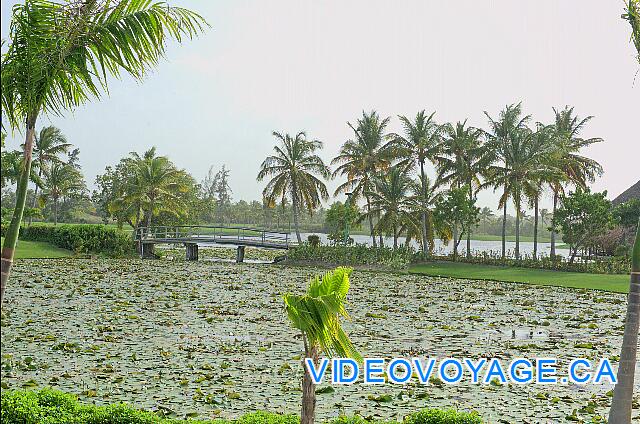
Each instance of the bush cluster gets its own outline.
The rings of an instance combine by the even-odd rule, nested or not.
[[[602,258],[598,257],[586,262],[577,262],[571,263],[559,257],[553,258],[543,254],[536,259],[528,255],[523,255],[520,259],[510,258],[502,258],[500,252],[491,251],[489,252],[474,252],[470,258],[463,254],[459,256],[455,259],[459,262],[486,265],[506,266],[530,268],[572,272],[603,274],[628,274],[631,269],[631,261],[629,257],[608,257]],[[433,256],[435,260],[453,261],[454,259],[452,255]],[[422,253],[416,253],[414,258],[416,262],[422,261]]]
[[[20,232],[19,240],[48,242],[58,247],[70,250],[79,253],[102,253],[113,256],[121,256],[134,252],[134,243],[130,235],[119,229],[96,224],[62,225],[33,225],[29,226],[22,226]],[[7,227],[2,225],[2,236],[4,236]]]
[[[386,247],[379,247],[375,248],[360,244],[349,246],[340,245],[330,246],[323,245],[315,246],[309,243],[305,243],[289,250],[288,259],[295,261],[307,261],[325,264],[358,265],[380,265],[397,269],[405,267],[412,262],[415,253],[412,247],[402,247],[398,249],[394,249]]]
[[[183,420],[161,417],[151,412],[137,410],[123,403],[100,406],[79,403],[75,396],[51,389],[46,388],[39,391],[17,390],[2,390],[0,420],[4,424],[149,424],[153,423],[170,424],[184,423],[201,424],[299,424],[300,420],[296,415],[283,415],[261,411],[247,414],[236,420]],[[446,410],[426,409],[407,416],[403,424],[482,424],[478,415]],[[326,424],[365,424],[370,422],[358,416],[353,417],[341,417],[333,420]]]

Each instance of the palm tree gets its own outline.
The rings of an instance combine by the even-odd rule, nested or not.
[[[323,146],[319,140],[308,140],[305,132],[299,132],[294,138],[288,134],[282,134],[274,131],[273,135],[279,140],[280,144],[274,147],[275,154],[267,157],[262,164],[257,179],[261,181],[268,176],[272,177],[263,191],[263,196],[270,204],[274,204],[279,198],[284,203],[287,197],[291,198],[294,223],[298,243],[302,242],[299,226],[299,215],[301,208],[306,208],[310,214],[321,204],[321,200],[327,201],[329,197],[326,186],[316,175],[327,180],[331,178],[330,170],[316,153]]]
[[[482,143],[481,138],[483,131],[466,125],[467,121],[457,122],[455,126],[451,125],[446,126],[446,137],[442,147],[442,153],[436,156],[439,184],[446,184],[458,188],[464,185],[468,186],[468,199],[472,202],[481,184],[479,177],[491,160],[491,156],[486,154],[485,147]],[[471,229],[468,230],[466,242],[466,251],[467,257],[471,257]],[[454,225],[454,241],[457,236],[457,225]]]
[[[487,229],[486,227],[488,222],[490,222],[495,215],[491,209],[487,207],[483,207],[480,211],[479,216],[480,222],[482,223],[483,227],[483,232],[487,234]]]
[[[526,128],[526,124],[530,119],[530,115],[522,116],[522,103],[508,105],[500,114],[498,120],[494,120],[486,111],[484,112],[489,121],[490,130],[484,134],[488,137],[487,153],[488,157],[499,165],[493,167],[487,175],[486,181],[483,186],[492,186],[495,190],[499,188],[503,190],[498,206],[503,209],[502,230],[502,258],[504,259],[506,255],[506,237],[507,207],[508,201],[511,196],[509,181],[506,172],[509,166],[505,161],[509,145],[513,143],[515,138],[520,135],[521,131]]]
[[[86,189],[84,179],[80,171],[70,165],[58,162],[54,162],[45,172],[44,177],[42,200],[52,199],[53,203],[53,211],[54,225],[57,225],[58,219],[58,209],[60,199],[75,195],[81,195]]]
[[[376,225],[378,233],[384,233],[385,231],[391,231],[393,235],[394,245],[394,249],[398,249],[399,230],[404,222],[410,217],[410,212],[412,204],[409,194],[412,187],[412,180],[407,174],[405,168],[399,165],[395,165],[385,174],[378,176],[373,179],[373,185],[375,190],[365,193],[371,200],[371,208],[369,213],[380,217]]]
[[[316,398],[314,385],[309,369],[305,366],[306,358],[310,358],[316,366],[320,354],[324,353],[329,356],[354,358],[359,361],[361,357],[341,327],[340,318],[349,318],[345,308],[347,294],[349,289],[349,276],[352,269],[339,267],[332,271],[326,273],[321,279],[317,276],[311,280],[306,295],[285,294],[283,298],[287,314],[294,328],[300,331],[304,345],[304,357],[302,363],[304,370],[302,386],[302,397],[301,424],[313,424],[315,415]]]
[[[338,166],[332,176],[342,175],[347,177],[347,181],[336,188],[335,195],[351,192],[354,203],[361,197],[366,199],[366,213],[368,217],[373,247],[377,246],[374,228],[370,197],[367,193],[373,190],[372,179],[376,176],[386,171],[391,165],[396,153],[392,142],[387,141],[389,137],[385,132],[389,122],[389,118],[382,119],[373,111],[368,114],[363,112],[356,125],[348,124],[353,131],[355,138],[344,143],[337,157],[333,159],[331,163]]]
[[[421,234],[423,254],[426,257],[428,250],[428,226],[427,207],[426,200],[428,196],[427,177],[425,171],[425,162],[429,161],[433,163],[440,149],[442,141],[442,134],[444,126],[437,124],[434,119],[435,111],[427,116],[424,110],[418,112],[413,121],[405,116],[398,116],[404,128],[405,135],[391,134],[395,144],[399,150],[398,154],[403,160],[401,163],[406,165],[411,168],[417,165],[419,168],[419,177],[422,193],[419,198],[422,199],[421,226]]]
[[[404,213],[404,218],[401,223],[400,232],[406,235],[405,245],[409,247],[411,240],[415,239],[427,245],[427,251],[429,256],[433,256],[435,245],[435,237],[446,238],[443,234],[446,230],[446,228],[439,226],[439,222],[434,219],[434,209],[442,194],[430,180],[426,174],[423,180],[420,175],[417,181],[412,179],[406,204],[409,210]],[[423,235],[422,226],[422,218],[424,212],[426,216],[426,240],[421,239]]]
[[[53,126],[48,126],[41,129],[39,136],[36,134],[34,143],[33,154],[33,161],[32,165],[38,169],[38,177],[42,179],[42,174],[48,170],[50,165],[54,163],[63,163],[60,155],[67,152],[72,145],[68,143],[66,138],[59,129]],[[34,196],[32,208],[36,207],[39,185],[35,184]],[[33,219],[30,216],[29,223],[30,225]]]
[[[624,424],[631,423],[634,384],[638,345],[638,336],[640,328],[640,222],[639,220],[632,256],[632,265],[630,285],[624,331],[617,376],[617,383],[615,387],[608,420],[609,424]]]
[[[553,141],[555,148],[548,159],[560,172],[551,175],[547,181],[553,193],[553,214],[555,214],[560,199],[564,194],[565,186],[568,182],[579,188],[586,188],[588,183],[594,181],[596,176],[601,175],[603,171],[601,165],[596,161],[580,154],[582,149],[595,143],[602,142],[602,138],[594,138],[584,139],[578,136],[593,116],[580,119],[574,115],[574,108],[566,106],[563,110],[553,109],[555,116]],[[556,256],[555,245],[556,234],[553,228],[551,234],[551,257]]]
[[[627,7],[625,12],[622,16],[622,18],[627,20],[631,26],[632,31],[631,36],[631,40],[635,47],[638,54],[637,57],[638,62],[640,63],[640,0],[627,0]]]
[[[164,53],[167,40],[173,38],[180,42],[185,37],[190,38],[202,31],[207,24],[201,16],[184,8],[172,7],[160,2],[154,3],[147,0],[93,1],[59,3],[49,0],[28,0],[13,7],[9,33],[9,42],[1,61],[1,95],[3,123],[7,123],[14,129],[26,124],[24,151],[21,176],[16,191],[17,199],[12,219],[3,244],[0,295],[1,304],[12,264],[16,243],[25,206],[27,187],[30,175],[36,123],[40,113],[61,114],[84,103],[92,97],[98,97],[107,86],[108,76],[119,76],[123,70],[140,81],[148,70],[157,64]]]

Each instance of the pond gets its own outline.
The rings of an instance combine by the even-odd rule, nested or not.
[[[8,288],[2,323],[2,387],[7,388],[50,386],[77,394],[84,401],[102,403],[121,401],[180,417],[234,417],[256,409],[295,413],[299,412],[302,340],[287,322],[281,297],[284,292],[303,292],[309,278],[320,270],[276,265],[154,260],[64,259],[60,260],[17,260]],[[574,357],[601,358],[619,355],[626,298],[621,294],[516,284],[445,279],[421,276],[354,271],[348,306],[352,319],[343,326],[363,355],[371,357],[428,356],[479,357],[558,357],[565,362]],[[414,381],[406,386],[341,385],[318,395],[318,416],[323,419],[343,413],[358,413],[366,417],[397,418],[423,407],[447,407],[477,411],[490,422],[559,422],[572,413],[588,421],[607,412],[610,386],[463,385],[419,385]]]

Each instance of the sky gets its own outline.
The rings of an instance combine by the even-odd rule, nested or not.
[[[205,34],[183,44],[169,43],[165,60],[141,83],[126,77],[111,81],[109,94],[60,117],[41,117],[36,128],[51,124],[61,128],[69,141],[81,149],[81,164],[90,187],[107,165],[113,165],[131,151],[141,152],[153,146],[201,181],[211,166],[218,170],[224,163],[231,171],[230,183],[234,199],[259,200],[265,183],[255,182],[259,166],[273,148],[272,130],[293,133],[303,130],[325,144],[320,154],[328,163],[352,133],[346,123],[355,121],[363,111],[375,110],[383,116],[392,116],[390,131],[401,132],[397,114],[413,116],[420,110],[435,111],[438,122],[468,121],[471,125],[487,128],[485,111],[495,118],[506,104],[523,101],[524,111],[536,121],[551,123],[554,107],[574,106],[578,116],[594,116],[581,136],[605,139],[583,153],[601,162],[606,173],[593,184],[594,191],[608,190],[611,199],[640,179],[640,74],[627,23],[621,19],[624,1],[578,0],[461,0],[453,2],[436,1],[326,0],[215,0],[211,1],[175,0],[168,3],[189,8],[203,15],[212,26]],[[7,38],[12,1],[2,1],[1,38]],[[479,194],[478,205],[495,208],[498,196],[487,189]],[[9,147],[17,147],[25,135],[18,133],[10,136]],[[331,193],[340,181],[335,180],[328,183]],[[550,207],[550,195],[546,196],[541,207]]]

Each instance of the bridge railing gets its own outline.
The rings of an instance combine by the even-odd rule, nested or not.
[[[231,242],[235,241],[242,242],[250,241],[266,245],[273,244],[289,246],[291,242],[289,233],[283,232],[271,231],[262,229],[245,227],[231,227],[196,225],[184,225],[180,226],[163,226],[141,227],[136,230],[135,236],[136,240],[145,241],[161,240],[168,242],[174,240],[178,243],[189,241],[194,241],[211,242],[222,241]]]

